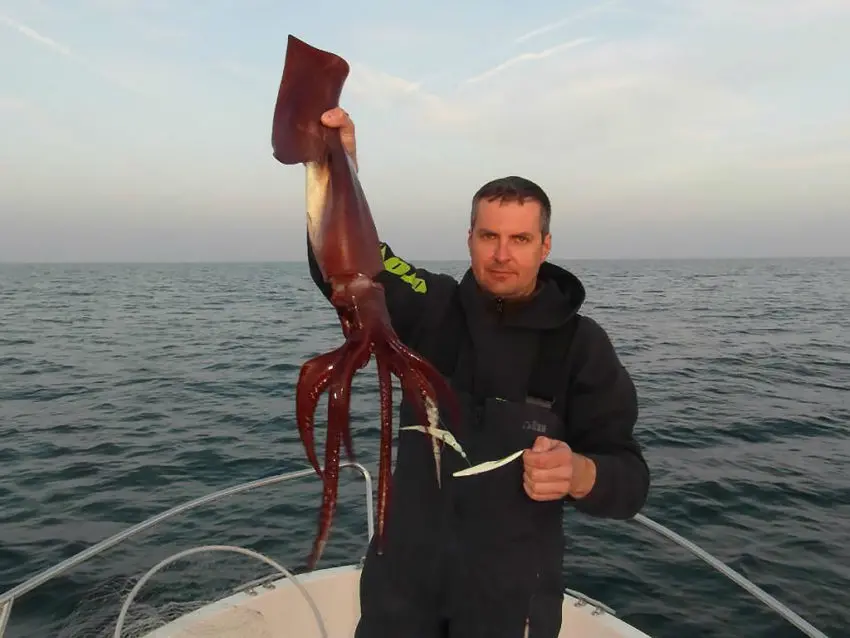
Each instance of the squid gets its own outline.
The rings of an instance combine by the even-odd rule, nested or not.
[[[340,462],[340,449],[343,444],[349,460],[354,460],[349,411],[353,375],[369,363],[373,354],[376,360],[380,400],[380,437],[376,535],[380,552],[383,545],[384,529],[391,493],[393,375],[399,379],[403,395],[411,402],[423,424],[434,430],[439,419],[437,406],[446,406],[448,419],[456,422],[460,412],[457,398],[447,381],[431,363],[403,344],[393,329],[381,284],[375,278],[384,270],[378,234],[353,159],[345,152],[338,129],[325,127],[321,122],[323,112],[337,107],[351,67],[342,57],[312,46],[290,34],[274,112],[271,138],[274,159],[284,165],[303,165],[306,170],[306,207],[307,237],[325,282],[330,285],[330,301],[337,313],[344,338],[342,346],[306,361],[301,368],[296,391],[296,422],[308,460],[324,483],[319,518],[319,527],[306,568],[312,571],[325,549],[336,505]],[[328,391],[328,410],[324,464],[321,468],[315,448],[314,421],[319,397]],[[439,482],[440,464],[438,436],[432,438]]]

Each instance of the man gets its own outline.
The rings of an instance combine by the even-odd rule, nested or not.
[[[400,431],[383,554],[370,545],[361,578],[361,617],[355,638],[556,638],[561,625],[563,537],[562,512],[565,503],[589,515],[627,520],[641,509],[648,495],[649,471],[632,433],[638,412],[635,388],[602,327],[578,312],[586,295],[582,284],[572,273],[547,262],[551,244],[549,199],[539,186],[521,177],[507,177],[487,183],[473,196],[468,243],[471,265],[462,280],[416,268],[396,256],[385,242],[380,245],[386,269],[379,275],[394,328],[401,340],[434,364],[450,380],[463,405],[464,421],[454,431],[473,464],[502,458],[516,451],[525,450],[520,459],[490,472],[457,478],[451,474],[468,463],[444,446],[440,485],[436,480],[430,437],[416,431]],[[333,109],[322,116],[324,125],[341,128],[342,142],[357,165],[354,124],[342,109]],[[307,243],[312,278],[327,297],[329,292]],[[416,424],[414,412],[407,401],[402,401],[400,425]]]

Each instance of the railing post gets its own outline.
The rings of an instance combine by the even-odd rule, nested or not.
[[[14,597],[6,602],[0,603],[0,638],[4,636],[6,627],[11,614],[11,610],[15,601]]]

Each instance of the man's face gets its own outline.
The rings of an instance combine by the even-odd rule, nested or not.
[[[551,235],[547,234],[545,238],[541,235],[541,208],[538,202],[526,199],[525,203],[481,200],[478,204],[475,226],[470,230],[468,240],[472,271],[480,286],[494,295],[507,298],[524,296],[533,292],[539,267],[548,256],[551,245]]]

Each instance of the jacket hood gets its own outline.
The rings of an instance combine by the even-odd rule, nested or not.
[[[580,309],[585,300],[586,294],[585,288],[579,278],[569,271],[548,261],[542,264],[539,270],[537,288],[532,296],[518,300],[510,300],[497,297],[482,289],[475,278],[471,269],[468,269],[460,283],[461,302],[469,316],[494,322],[507,326],[534,329],[552,329],[560,327],[570,320]]]

